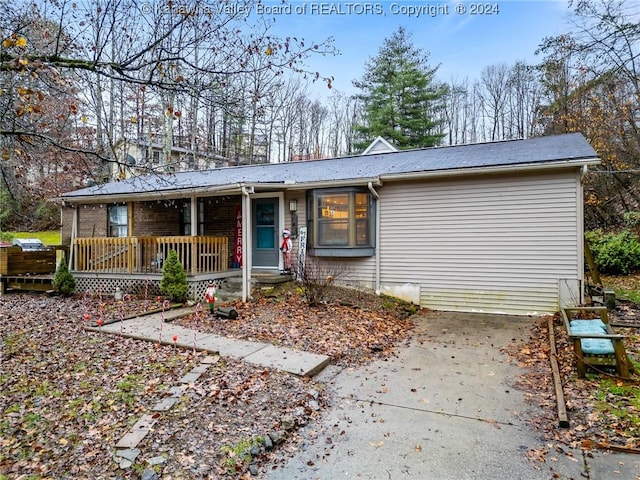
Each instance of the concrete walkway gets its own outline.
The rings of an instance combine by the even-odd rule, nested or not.
[[[280,458],[265,469],[268,480],[357,479],[378,480],[427,479],[450,480],[533,480],[544,479],[635,480],[640,478],[640,456],[593,451],[588,454],[562,446],[564,452],[556,451],[557,443],[552,441],[544,463],[528,461],[527,452],[548,449],[547,443],[527,424],[527,419],[539,416],[538,406],[525,401],[525,393],[513,385],[523,370],[500,350],[508,345],[517,345],[529,338],[532,319],[524,317],[429,312],[416,318],[418,325],[409,346],[401,348],[398,358],[378,361],[360,368],[335,371],[331,366],[314,379],[326,382],[335,404],[321,421],[300,434],[306,439],[292,458]]]
[[[165,344],[201,351],[244,360],[249,363],[279,370],[302,376],[314,376],[328,365],[331,359],[327,356],[304,352],[286,347],[281,347],[268,344],[224,337],[219,335],[197,332],[193,329],[171,324],[171,320],[194,313],[194,307],[185,307],[164,312],[151,314],[122,321],[118,321],[99,327],[87,327],[88,330],[96,331]],[[225,322],[224,318],[218,321]]]

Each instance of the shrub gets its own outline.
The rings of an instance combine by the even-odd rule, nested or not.
[[[66,263],[64,257],[60,262],[54,276],[53,283],[54,288],[60,293],[64,295],[70,295],[74,293],[76,288],[76,283],[74,278],[70,272]]]
[[[315,257],[307,257],[305,262],[304,269],[300,273],[299,277],[301,284],[301,290],[306,301],[309,306],[315,306],[325,301],[327,295],[333,285],[335,280],[347,274],[349,269],[342,263],[328,262],[323,262],[315,259]]]
[[[635,234],[629,230],[624,230],[619,233],[604,233],[600,230],[586,232],[585,236],[589,244],[595,262],[599,272],[607,274],[628,274],[640,269],[640,242]]]
[[[161,293],[167,296],[172,300],[178,302],[185,302],[188,291],[188,285],[183,267],[178,258],[176,251],[170,251],[168,256],[164,263],[162,273],[163,275],[159,287]]]
[[[14,237],[13,234],[12,234],[8,232],[4,232],[0,231],[0,242],[10,242],[12,241]]]

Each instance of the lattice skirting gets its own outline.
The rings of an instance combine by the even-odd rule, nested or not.
[[[76,292],[81,293],[112,295],[116,292],[116,288],[119,288],[122,293],[137,296],[155,296],[160,295],[159,285],[161,278],[137,279],[133,278],[87,277],[75,275],[76,283]],[[189,280],[188,278],[187,282],[189,286],[188,297],[197,300],[204,298],[205,292],[208,285],[208,280]],[[225,279],[216,279],[212,281],[219,290]]]

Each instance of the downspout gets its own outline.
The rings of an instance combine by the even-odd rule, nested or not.
[[[585,274],[584,270],[585,254],[585,243],[586,241],[584,229],[584,185],[588,172],[588,165],[583,165],[579,176],[577,188],[578,188],[578,197],[577,199],[579,215],[577,229],[579,233],[577,241],[578,249],[579,253],[578,258],[578,273],[579,299],[580,305],[583,305],[585,301]]]
[[[380,233],[379,235],[380,223],[380,207],[379,203],[380,197],[378,193],[374,188],[371,180],[368,184],[368,189],[376,199],[376,209],[375,230],[374,234],[375,246],[375,291],[376,295],[380,295],[381,291],[380,286],[380,248],[379,241]]]
[[[247,249],[250,244],[248,220],[250,209],[250,200],[249,193],[244,185],[241,185],[242,199],[242,301],[246,302],[249,296],[250,270],[247,259],[248,259]]]

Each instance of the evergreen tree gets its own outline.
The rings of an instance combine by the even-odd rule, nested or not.
[[[355,127],[362,137],[362,141],[356,144],[356,148],[363,149],[379,135],[400,149],[426,147],[438,144],[443,136],[439,128],[442,122],[437,116],[447,88],[433,80],[438,67],[433,68],[428,65],[428,55],[412,44],[404,28],[400,27],[390,38],[386,38],[376,57],[367,62],[364,77],[359,81],[354,81],[354,86],[362,91],[357,97],[362,103],[364,123]]]
[[[169,297],[174,301],[181,302],[185,300],[188,292],[188,285],[185,273],[183,267],[178,258],[177,253],[173,250],[171,250],[163,266],[163,275],[159,287],[161,293]]]
[[[62,258],[55,273],[53,280],[53,285],[55,289],[59,292],[64,295],[70,295],[74,293],[76,289],[76,282],[73,276],[70,272],[68,268],[67,264],[64,258]]]

